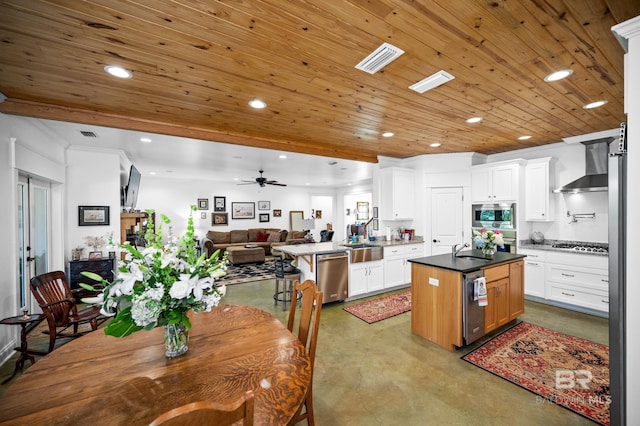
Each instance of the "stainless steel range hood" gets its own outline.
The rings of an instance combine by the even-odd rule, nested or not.
[[[603,138],[579,142],[585,145],[585,176],[554,190],[555,193],[601,192],[608,190],[608,165],[609,143],[613,141],[614,137]]]

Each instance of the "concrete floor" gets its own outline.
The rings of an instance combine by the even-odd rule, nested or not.
[[[358,302],[335,303],[323,306],[314,377],[314,405],[317,425],[567,425],[596,424],[564,408],[539,401],[534,394],[459,359],[485,340],[453,353],[412,334],[410,330],[411,313],[407,313],[370,325],[344,311],[343,307]],[[521,320],[608,345],[608,319],[601,318],[527,301]],[[272,313],[285,323],[287,314],[280,306],[274,308],[272,296],[274,284],[271,280],[228,286],[224,303],[256,306]],[[0,379],[10,375],[13,369],[15,357],[0,367]],[[0,387],[0,393],[10,386],[12,382]]]

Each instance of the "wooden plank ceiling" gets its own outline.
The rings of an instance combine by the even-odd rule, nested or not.
[[[488,154],[557,142],[566,137],[614,128],[623,120],[623,51],[609,28],[640,13],[639,0],[377,0],[219,1],[197,0],[2,0],[0,6],[0,90],[7,98],[0,106],[0,112],[115,127],[333,157],[375,162],[377,155],[404,158],[423,154],[473,151]],[[406,52],[374,75],[359,71],[354,66],[385,41]],[[456,79],[422,95],[407,87],[440,70],[450,72]],[[131,80],[114,79],[102,70],[108,64],[122,65],[133,72]],[[550,72],[566,68],[574,70],[570,77],[552,84],[542,80]],[[255,97],[266,101],[267,108],[255,111],[246,104]],[[597,99],[609,102],[602,107],[588,110],[582,106]],[[484,120],[470,125],[464,120],[477,115]],[[381,137],[386,130],[396,133],[392,138]],[[528,141],[517,140],[521,135],[531,135]]]

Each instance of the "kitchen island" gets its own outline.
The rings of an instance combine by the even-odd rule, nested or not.
[[[477,274],[485,276],[487,293],[487,306],[481,308],[481,330],[474,330],[482,336],[515,319],[524,312],[524,255],[500,252],[495,253],[491,258],[485,257],[479,249],[460,252],[457,256],[447,254],[411,259],[412,316],[411,327],[413,333],[452,351],[469,343],[464,339],[465,317],[465,304],[477,304],[477,300],[469,302],[465,297],[464,278],[468,275]],[[479,307],[472,306],[477,311]]]

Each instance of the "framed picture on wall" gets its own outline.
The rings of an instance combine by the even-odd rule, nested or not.
[[[259,216],[259,222],[269,222],[269,213],[260,213]]]
[[[218,212],[222,212],[226,211],[226,197],[222,196],[214,196],[214,211]]]
[[[258,201],[258,210],[269,210],[270,208],[270,201]]]
[[[282,215],[282,210],[280,209],[274,209],[273,212],[273,217],[281,217]]]
[[[206,219],[206,214],[208,213],[204,212],[201,212],[201,219]]]
[[[255,219],[255,202],[232,202],[232,219]]]
[[[206,198],[199,198],[198,201],[198,209],[201,210],[208,210],[209,206],[208,199]]]
[[[213,212],[211,218],[212,216],[212,226],[227,225],[228,225],[228,213],[219,213]]]
[[[109,206],[78,206],[78,226],[104,226],[110,224],[109,210]]]

